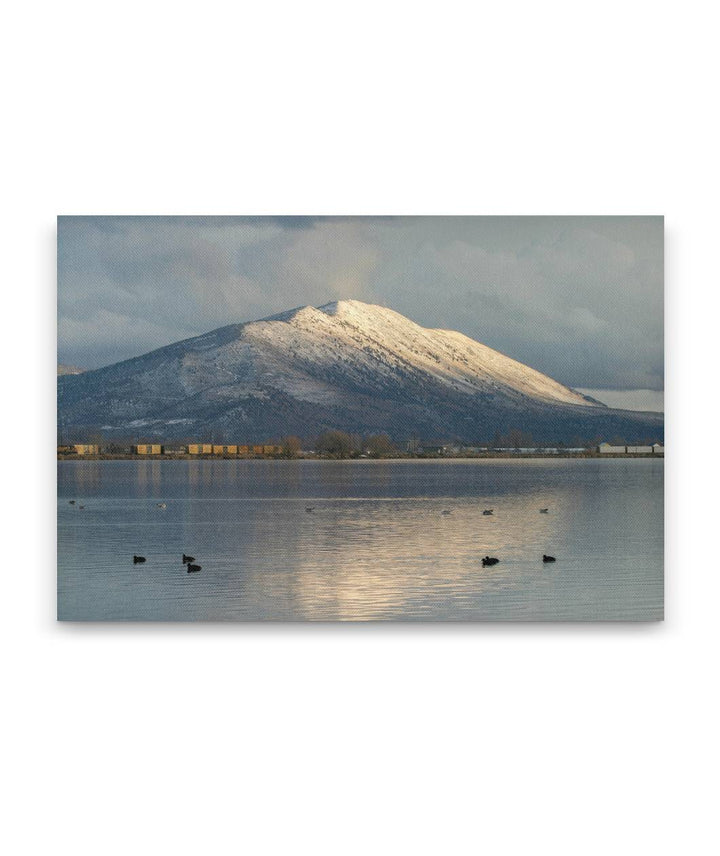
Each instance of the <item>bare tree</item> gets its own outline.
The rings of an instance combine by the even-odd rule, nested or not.
[[[365,446],[371,457],[378,458],[396,451],[396,449],[388,435],[383,433],[369,436],[366,441]]]
[[[321,434],[318,438],[316,445],[316,450],[321,453],[327,454],[339,458],[347,458],[353,450],[352,438],[347,433],[336,430],[329,430]]]
[[[290,435],[286,437],[282,443],[283,455],[288,458],[296,458],[302,447],[301,441],[298,437]]]

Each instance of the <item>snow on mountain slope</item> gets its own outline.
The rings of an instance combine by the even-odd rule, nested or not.
[[[148,437],[219,436],[260,440],[292,433],[307,437],[329,427],[360,432],[386,431],[397,438],[415,433],[425,438],[488,439],[496,429],[525,428],[540,437],[594,436],[599,429],[618,432],[627,424],[640,436],[658,436],[658,422],[608,409],[536,371],[457,332],[423,328],[391,309],[350,300],[313,307],[302,307],[257,321],[224,327],[112,366],[58,380],[58,412],[61,431],[77,436],[95,429],[118,436],[144,429]]]
[[[341,361],[346,374],[359,381],[368,372],[376,378],[393,379],[409,374],[422,375],[469,395],[484,391],[500,390],[522,394],[544,401],[593,406],[586,398],[546,376],[459,333],[423,328],[393,310],[350,300],[327,304],[318,308],[305,307],[246,325],[243,338],[247,342],[261,343],[283,355],[289,348],[298,362],[329,368]],[[299,394],[297,379],[281,360],[274,372],[265,376],[275,384]],[[304,392],[316,398],[309,388]]]
[[[589,402],[581,395],[535,370],[473,340],[459,332],[423,328],[393,310],[352,301],[327,304],[321,309],[355,328],[366,336],[371,336],[379,343],[384,343],[397,354],[399,359],[419,366],[443,382],[455,384],[462,390],[472,394],[487,385],[504,385],[516,391],[542,400],[590,406]]]

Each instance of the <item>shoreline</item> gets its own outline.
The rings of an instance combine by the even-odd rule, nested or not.
[[[664,453],[601,453],[589,451],[580,453],[519,453],[506,452],[446,455],[417,455],[401,454],[376,457],[339,457],[328,455],[300,455],[292,457],[272,456],[248,456],[212,454],[197,455],[183,454],[101,454],[95,455],[85,454],[57,455],[57,461],[85,461],[123,460],[138,461],[148,460],[157,461],[190,461],[194,460],[213,461],[273,461],[278,462],[301,461],[344,461],[348,462],[417,460],[424,461],[514,459],[626,459],[630,458],[653,459],[664,459]]]

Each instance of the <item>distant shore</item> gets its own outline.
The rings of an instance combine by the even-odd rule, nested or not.
[[[580,459],[584,458],[599,459],[622,459],[635,458],[660,459],[664,458],[664,453],[601,453],[594,451],[579,452],[534,453],[524,452],[496,452],[436,455],[430,454],[404,454],[384,455],[376,457],[366,456],[352,456],[342,457],[318,454],[297,455],[292,457],[280,456],[247,456],[214,454],[96,454],[57,454],[57,461],[146,460],[160,461],[189,460],[217,461],[221,460],[244,461],[254,460],[271,461],[322,461],[331,460],[354,461],[447,460],[501,459]]]

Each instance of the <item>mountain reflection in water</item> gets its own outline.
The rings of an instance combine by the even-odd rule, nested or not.
[[[663,460],[312,461],[83,461],[58,463],[58,616],[63,619],[211,620],[216,619],[364,620],[382,619],[634,620],[663,617]],[[183,552],[193,554],[204,569],[189,576],[179,561]],[[480,559],[487,554],[499,557],[501,563],[483,569]],[[141,570],[130,561],[134,552],[148,557]],[[559,561],[544,566],[542,553],[552,553]],[[84,511],[68,504],[71,498],[85,505]],[[493,516],[482,516],[485,508],[495,508]]]

